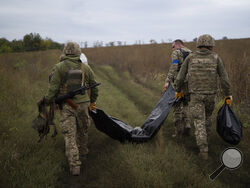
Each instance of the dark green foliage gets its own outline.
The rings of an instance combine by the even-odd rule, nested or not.
[[[49,38],[47,38],[46,41],[49,42],[49,47],[47,48],[52,49],[61,49],[62,50],[64,46],[65,45],[56,42]]]
[[[27,51],[36,51],[40,49],[41,46],[42,48],[42,40],[40,35],[36,33],[32,34],[34,33],[30,33],[30,34],[25,35],[23,39],[24,46],[24,50]]]
[[[0,53],[18,52],[29,51],[35,51],[51,49],[58,49],[62,50],[63,46],[63,44],[58,43],[49,38],[43,39],[42,38],[39,33],[29,33],[31,34],[26,34],[23,38],[23,40],[18,40],[14,39],[13,41],[8,41],[8,40],[4,38],[0,38]]]
[[[21,40],[16,40],[16,39],[11,42],[11,47],[13,52],[22,52],[24,48],[23,45],[23,41]]]
[[[0,38],[0,53],[7,53],[12,51],[10,46],[10,42],[6,39],[4,38]]]

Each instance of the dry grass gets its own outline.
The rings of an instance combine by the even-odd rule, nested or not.
[[[241,143],[237,146],[244,154],[244,163],[240,169],[233,171],[225,171],[212,183],[208,178],[209,174],[218,167],[220,152],[230,145],[224,143],[218,136],[215,130],[215,124],[213,124],[213,132],[209,140],[210,148],[210,159],[206,164],[197,157],[197,149],[193,135],[179,143],[170,137],[173,132],[172,115],[171,113],[160,131],[151,142],[140,145],[136,145],[128,143],[122,144],[99,132],[92,126],[89,135],[90,139],[89,143],[90,151],[88,159],[84,162],[82,174],[79,178],[73,178],[69,176],[67,162],[64,155],[64,141],[60,133],[54,141],[49,137],[40,144],[36,144],[37,134],[29,125],[36,114],[36,102],[46,91],[49,72],[57,61],[61,51],[53,51],[10,54],[0,54],[0,183],[0,187],[123,187],[248,187],[250,183],[250,176],[249,172],[250,164],[248,157],[250,153],[249,146],[249,127],[244,128],[244,137]],[[100,89],[100,95],[97,105],[109,114],[119,118],[134,126],[140,126],[160,96],[161,88],[169,63],[170,45],[147,45],[145,46],[115,47],[90,49],[84,49],[100,82],[102,82]],[[249,48],[248,43],[242,40],[230,41],[218,41],[216,50],[223,56],[224,48],[229,50],[229,44]],[[232,68],[226,63],[230,78],[233,74],[238,79],[243,79],[236,71],[237,64],[229,58],[222,57],[225,61],[233,63]],[[245,67],[249,60],[249,52],[233,52],[236,58],[243,54],[243,61],[238,71],[245,71],[241,66]],[[233,85],[234,93],[240,89],[244,91],[245,87],[240,87],[241,83]],[[190,42],[189,47],[194,49],[194,44]],[[246,93],[246,98],[250,93]],[[149,54],[157,54],[153,56]]]
[[[83,49],[91,63],[101,65],[109,65],[113,67],[117,70],[128,71],[135,79],[144,83],[151,82],[149,81],[154,80],[160,76],[163,81],[167,72],[171,61],[171,44],[153,44],[151,45],[139,45],[131,46],[113,47],[109,47],[89,49]],[[249,95],[249,90],[250,80],[249,76],[250,58],[250,39],[239,39],[235,40],[224,40],[216,41],[215,51],[220,55],[223,60],[231,81],[233,95],[236,103],[246,102]],[[196,51],[195,42],[190,42],[185,45],[191,49],[191,50]]]

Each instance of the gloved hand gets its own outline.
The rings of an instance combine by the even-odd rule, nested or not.
[[[95,112],[96,110],[96,103],[94,102],[95,103],[90,103],[89,108],[90,111],[94,110]]]
[[[184,97],[184,92],[182,90],[181,92],[177,92],[175,93],[175,97],[176,99],[180,99]]]
[[[225,100],[225,101],[230,107],[232,104],[232,99],[233,101],[232,96],[226,96],[224,100]]]

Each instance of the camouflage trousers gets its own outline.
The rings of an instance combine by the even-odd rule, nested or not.
[[[88,152],[87,144],[88,140],[88,128],[90,124],[90,118],[88,113],[88,109],[89,103],[90,102],[80,103],[77,110],[72,109],[70,106],[66,105],[64,107],[62,111],[61,109],[60,119],[60,123],[59,125],[63,134],[65,142],[65,153],[69,163],[70,167],[79,166],[81,165],[81,162],[79,158],[79,155],[86,155]]]
[[[189,112],[188,103],[187,101],[183,101],[181,102],[177,102],[173,107],[173,118],[175,129],[176,136],[177,135],[181,135],[179,134],[183,133],[183,128],[191,128],[190,123]]]
[[[209,135],[211,127],[212,122],[211,121],[211,116],[215,106],[215,95],[192,94],[191,94],[191,99],[189,105],[190,112],[191,118],[194,124],[195,130],[195,135],[197,144],[200,150],[200,152],[208,152],[208,145],[207,136]]]

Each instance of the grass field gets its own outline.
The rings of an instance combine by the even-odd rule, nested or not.
[[[220,155],[223,150],[230,146],[221,140],[215,130],[215,119],[218,109],[222,103],[218,104],[213,116],[213,129],[211,137],[209,138],[210,156],[207,162],[202,161],[197,155],[198,151],[193,133],[190,137],[185,137],[180,143],[171,137],[173,132],[172,113],[167,119],[159,132],[150,142],[142,144],[120,143],[96,130],[93,123],[89,131],[89,144],[90,152],[88,158],[83,161],[82,172],[79,177],[73,177],[69,175],[69,169],[64,152],[64,142],[61,133],[54,139],[49,136],[38,145],[37,141],[38,135],[31,127],[31,121],[37,115],[36,108],[36,101],[44,95],[47,87],[48,75],[60,56],[60,51],[47,51],[41,52],[10,54],[0,54],[0,61],[0,178],[0,187],[79,187],[135,187],[139,188],[150,187],[250,187],[250,153],[249,124],[246,115],[239,113],[245,126],[243,130],[244,138],[237,147],[244,153],[244,163],[239,169],[232,171],[226,170],[213,182],[209,180],[209,176],[220,164]],[[99,89],[100,95],[98,99],[97,106],[102,109],[108,114],[118,118],[133,126],[141,126],[145,119],[161,96],[161,91],[164,80],[162,73],[154,74],[154,79],[149,80],[150,76],[146,79],[142,79],[129,68],[122,67],[118,68],[109,63],[95,63],[94,55],[90,61],[98,81],[102,83]],[[93,54],[99,52],[92,49]]]

